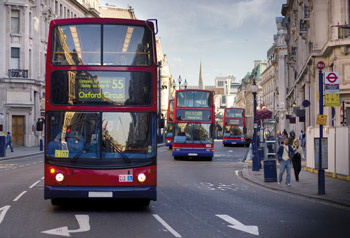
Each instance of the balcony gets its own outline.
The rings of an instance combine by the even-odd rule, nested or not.
[[[350,37],[350,25],[339,25],[334,27],[338,27],[338,39],[344,39]]]
[[[18,69],[9,69],[8,72],[9,77],[12,78],[28,78],[28,70]]]

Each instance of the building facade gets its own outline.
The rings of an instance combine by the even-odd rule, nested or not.
[[[339,100],[334,100],[334,105],[330,107],[325,96],[324,113],[328,118],[324,127],[324,136],[328,141],[327,151],[328,155],[328,173],[350,176],[350,155],[349,151],[350,143],[349,135],[350,107],[350,37],[350,2],[346,0],[289,0],[282,7],[282,14],[285,20],[287,33],[286,38],[287,49],[286,66],[286,107],[290,118],[297,118],[296,123],[289,123],[289,128],[298,131],[306,129],[307,147],[307,167],[315,168],[315,159],[314,148],[315,138],[319,137],[319,127],[317,123],[317,117],[320,105],[319,76],[318,62],[322,61],[326,64],[322,72],[339,72]],[[301,120],[303,113],[305,121]]]

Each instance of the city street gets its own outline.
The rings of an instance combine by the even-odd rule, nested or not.
[[[43,154],[23,158],[0,161],[0,237],[56,237],[61,236],[84,237],[217,237],[348,237],[350,230],[348,224],[350,217],[350,209],[343,208],[277,191],[273,191],[251,183],[243,178],[240,171],[247,165],[243,162],[248,149],[243,147],[224,147],[219,139],[215,144],[215,155],[212,161],[180,160],[174,160],[168,147],[163,146],[158,148],[158,200],[151,203],[148,208],[140,207],[131,202],[121,202],[117,204],[111,201],[98,200],[85,202],[80,201],[61,207],[52,206],[50,200],[43,200]]]

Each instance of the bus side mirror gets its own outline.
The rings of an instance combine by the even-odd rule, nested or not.
[[[36,124],[36,130],[39,131],[43,131],[43,127],[44,121],[42,119],[38,119],[37,123]]]
[[[159,128],[164,128],[165,122],[165,118],[164,120],[163,118],[159,120]]]

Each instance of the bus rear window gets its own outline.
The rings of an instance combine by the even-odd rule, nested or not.
[[[70,71],[56,70],[51,75],[51,93],[50,98],[52,103],[58,105],[81,105],[130,106],[148,106],[152,104],[152,77],[150,72],[128,72],[106,71]]]

